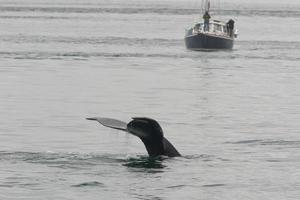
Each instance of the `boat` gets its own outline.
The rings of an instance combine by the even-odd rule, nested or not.
[[[224,22],[220,20],[213,19],[209,19],[207,22],[202,21],[197,22],[187,30],[184,38],[186,47],[187,49],[194,50],[228,49],[232,49],[234,44],[234,40],[237,36],[237,29],[234,28],[234,22],[231,18],[228,22]],[[208,14],[210,18],[209,12],[210,6],[210,1],[206,0],[204,9],[205,11],[204,15]]]

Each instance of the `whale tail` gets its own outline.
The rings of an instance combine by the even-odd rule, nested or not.
[[[163,140],[164,151],[164,155],[171,157],[176,157],[181,156],[181,155],[171,143],[164,137]]]
[[[158,122],[152,119],[148,118],[135,118],[128,124],[122,121],[110,118],[93,117],[95,118],[85,118],[88,120],[92,120],[97,121],[104,126],[115,129],[124,131],[132,134],[140,138],[144,144],[149,155],[149,156],[154,157],[161,155],[172,157],[181,156],[174,146],[163,136],[163,132]]]

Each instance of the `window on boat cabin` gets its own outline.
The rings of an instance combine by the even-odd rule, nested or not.
[[[204,25],[205,24],[201,23],[199,25],[199,31],[202,31],[204,29]]]
[[[210,23],[209,24],[209,31],[212,32],[214,31],[214,24]]]
[[[202,31],[203,28],[203,24],[201,23],[197,23],[199,24],[195,24],[194,29],[194,31]]]
[[[214,24],[214,32],[223,32],[222,27],[223,29],[222,25],[218,24]]]
[[[227,27],[225,26],[223,26],[223,32],[226,33],[227,33]]]

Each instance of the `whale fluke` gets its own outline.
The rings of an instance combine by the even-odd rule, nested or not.
[[[151,118],[139,117],[132,118],[133,120],[128,123],[128,124],[122,121],[110,118],[94,117],[96,118],[85,118],[88,120],[93,120],[97,121],[104,126],[115,129],[124,131],[132,134],[140,138],[144,144],[148,153],[150,157],[154,157],[158,156],[163,155],[171,157],[181,156],[174,146],[164,137],[162,129],[157,121]]]
[[[125,131],[127,131],[127,123],[126,123],[122,121],[110,118],[104,118],[98,117],[100,118],[85,118],[88,120],[93,120],[97,121],[104,126],[111,128],[120,130]]]

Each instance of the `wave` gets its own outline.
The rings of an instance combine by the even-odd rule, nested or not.
[[[45,19],[49,20],[54,19],[71,19],[71,18],[71,17],[61,16],[26,16],[10,15],[2,15],[1,14],[0,19]],[[75,19],[74,18],[73,16],[72,19]]]
[[[56,60],[71,59],[77,59],[86,60],[90,58],[98,58],[96,57],[105,58],[146,58],[144,57],[150,58],[154,58],[158,57],[163,58],[183,58],[187,56],[183,54],[164,54],[156,53],[158,54],[140,53],[117,53],[93,52],[89,53],[83,52],[0,52],[0,57],[4,58],[23,59],[39,60],[50,59]]]
[[[73,187],[104,187],[104,184],[97,181],[91,181],[89,182],[85,182],[74,185],[71,186]]]
[[[240,16],[268,16],[275,17],[288,18],[292,17],[296,18],[300,17],[300,11],[299,9],[291,10],[283,10],[273,9],[275,10],[267,9],[243,9],[239,10],[237,9],[234,9],[230,10],[220,10],[216,12],[220,15]]]
[[[197,60],[206,59],[238,59],[261,60],[274,60],[299,61],[300,59],[297,55],[285,55],[279,54],[273,55],[253,54],[255,55],[239,54],[232,53],[228,50],[226,51],[218,51],[221,53],[201,52],[191,52],[187,51],[180,53],[121,53],[113,52],[109,53],[103,52],[45,52],[0,52],[0,58],[8,59],[25,60],[48,60],[46,59],[55,60],[85,60],[101,58],[163,58],[184,59],[188,58]]]
[[[60,43],[71,44],[78,45],[76,44],[99,45],[117,45],[140,46],[154,46],[167,47],[180,46],[184,45],[183,38],[176,39],[160,38],[150,38],[128,37],[117,37],[113,36],[95,37],[82,37],[60,36],[31,35],[17,34],[19,35],[0,35],[0,42],[23,43],[45,44],[52,43]],[[259,40],[255,41],[251,40],[238,40],[234,43],[240,47],[252,50],[267,49],[290,49],[300,49],[300,41],[287,41]]]
[[[224,144],[230,144],[247,145],[252,145],[269,146],[281,146],[295,148],[300,148],[300,141],[290,140],[269,140],[257,139],[254,139],[250,140],[244,140],[233,142],[227,142]]]
[[[5,161],[10,161],[25,162],[35,164],[45,164],[51,167],[59,167],[66,168],[64,167],[72,168],[96,165],[102,162],[111,163],[116,163],[125,161],[127,160],[120,155],[101,155],[89,153],[90,154],[68,153],[43,152],[24,152],[18,151],[14,152],[6,151],[0,151],[0,160]]]
[[[244,47],[246,47],[252,50],[271,49],[281,50],[284,49],[289,50],[296,49],[294,50],[300,49],[300,41],[279,41],[267,40],[269,41],[264,40],[250,41],[245,40],[243,41],[236,41],[236,43]]]
[[[199,14],[199,9],[193,8],[180,8],[158,7],[97,7],[59,7],[27,6],[0,6],[0,13],[7,12],[22,12],[56,13],[84,13],[82,14],[91,13],[91,14],[95,13],[99,14],[100,13],[123,14],[150,14],[173,15],[190,15]],[[213,10],[211,11],[219,15],[244,16],[262,16],[285,17],[300,17],[300,10],[295,8],[296,9],[250,9],[242,8],[240,9],[227,9]],[[0,17],[10,17],[8,15],[2,16]],[[35,15],[31,17],[39,17],[39,16]],[[29,16],[24,16],[25,18]],[[45,16],[40,16],[41,18]],[[22,17],[23,16],[17,16]]]
[[[198,59],[208,58],[219,59],[226,59],[229,57],[232,59],[251,59],[274,60],[278,60],[299,61],[300,59],[297,52],[300,48],[300,41],[236,41],[234,50],[222,50],[210,52],[198,52],[190,51],[185,49],[183,39],[149,38],[139,38],[117,37],[79,37],[57,36],[29,35],[4,35],[0,37],[0,42],[3,44],[46,44],[54,47],[58,44],[61,46],[71,46],[77,45],[77,47],[84,45],[87,47],[90,45],[94,46],[103,47],[101,51],[69,51],[62,49],[55,49],[47,50],[43,45],[41,50],[21,51],[0,51],[0,58],[17,59],[42,60],[46,59],[61,60],[69,59],[80,60],[86,60],[94,58],[170,58],[179,59],[183,58]],[[155,47],[155,51],[149,51],[147,50]]]
[[[107,165],[111,165],[113,166],[117,165],[124,166],[130,168],[145,170],[150,173],[158,173],[163,172],[162,170],[167,167],[168,163],[173,162],[189,162],[192,160],[200,160],[204,162],[209,162],[215,160],[222,160],[212,155],[203,154],[199,155],[186,155],[181,157],[171,158],[164,156],[153,158],[149,157],[146,155],[138,155],[116,154],[102,154],[94,153],[64,152],[44,152],[0,151],[0,161],[3,162],[16,163],[23,162],[31,164],[40,165],[45,165],[48,167],[52,167],[66,169],[88,169],[92,168],[96,166]],[[92,185],[101,186],[101,183],[90,182],[86,183],[82,183],[73,186],[79,187],[88,185]]]
[[[52,43],[56,43],[79,44],[89,44],[96,45],[94,44],[102,45],[100,44],[119,45],[127,45],[134,46],[138,45],[143,46],[153,45],[166,46],[171,46],[183,44],[183,39],[174,39],[152,38],[139,38],[117,37],[110,36],[106,37],[69,37],[59,36],[55,37],[55,36],[32,35],[31,35],[4,35],[0,37],[0,41],[4,42],[23,43],[39,43],[43,44]]]
[[[13,162],[24,162],[32,164],[42,165],[46,165],[49,167],[53,167],[65,169],[86,169],[90,168],[94,166],[103,165],[121,165],[132,168],[136,168],[151,169],[151,173],[152,172],[162,172],[160,171],[152,171],[154,169],[162,169],[166,166],[162,164],[164,160],[168,159],[168,157],[149,158],[148,156],[132,156],[117,154],[119,155],[113,155],[105,154],[107,155],[90,153],[85,154],[79,153],[65,153],[43,152],[14,152],[0,151],[0,161]],[[82,183],[74,186],[78,187],[94,185],[98,186],[102,184],[100,183],[90,182],[92,183]]]

